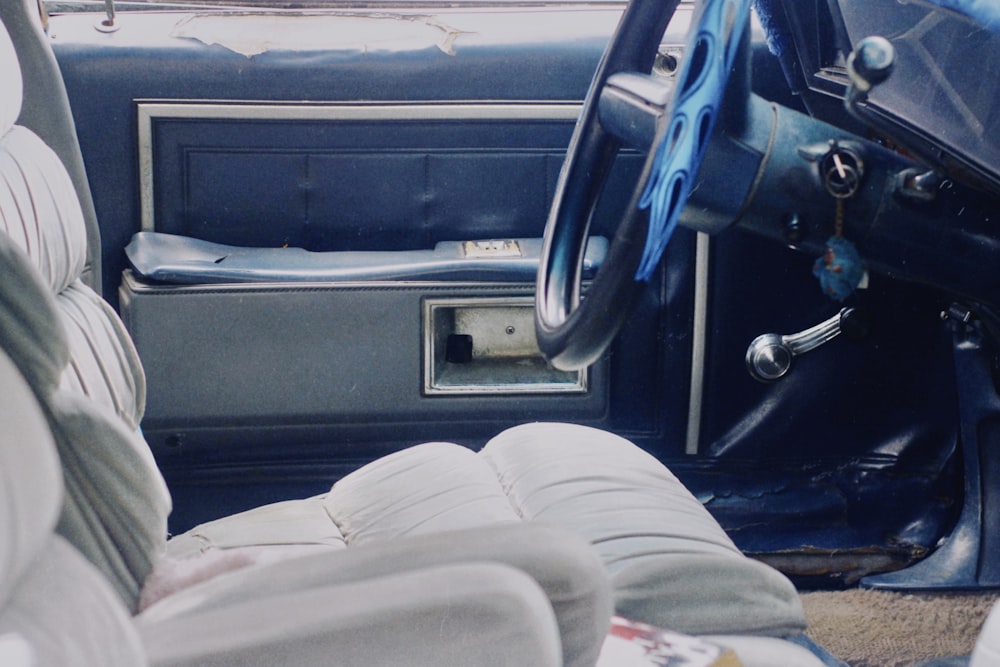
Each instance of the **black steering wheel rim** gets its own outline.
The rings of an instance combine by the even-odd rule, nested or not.
[[[619,140],[602,126],[599,116],[599,101],[610,76],[627,72],[649,73],[666,28],[680,1],[632,0],[625,10],[594,77],[572,137],[547,222],[537,280],[535,319],[538,347],[554,367],[566,370],[581,370],[598,360],[617,334],[647,282],[635,278],[641,263],[649,264],[647,241],[650,224],[649,206],[643,205],[644,191],[656,167],[664,136],[678,130],[676,108],[665,116],[670,122],[660,123],[652,146],[624,217],[620,223],[601,267],[582,301],[580,292],[583,260],[593,211],[620,146]],[[695,174],[670,171],[671,180],[681,183],[680,208],[688,195]],[[709,132],[702,128],[692,128],[700,130],[701,146],[689,172],[696,172]],[[681,98],[689,89],[684,68],[678,82]],[[691,30],[702,32],[701,13],[696,11]],[[721,103],[721,91],[713,91],[715,107]],[[732,37],[734,21],[730,11],[728,38]],[[709,131],[715,114],[710,114]]]

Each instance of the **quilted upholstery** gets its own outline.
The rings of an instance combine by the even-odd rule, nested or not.
[[[59,464],[52,445],[52,439],[40,409],[27,391],[16,391],[20,387],[26,387],[14,365],[6,355],[0,355],[0,377],[4,378],[1,404],[4,446],[0,449],[0,532],[4,537],[0,544],[0,598],[7,597],[19,577],[36,557],[56,522],[61,501],[61,485]],[[22,452],[13,443],[39,441],[41,446],[26,448]]]
[[[39,665],[79,665],[83,667],[144,667],[147,663],[146,655],[138,632],[119,598],[96,569],[64,539],[50,532],[47,540],[30,569],[21,576],[9,600],[4,600],[0,612],[0,634],[19,638],[32,659],[24,667]],[[0,654],[0,663],[8,667],[18,667],[17,663],[6,662]]]
[[[586,550],[573,547],[573,537],[541,529],[473,535],[455,533],[414,544],[407,564],[400,564],[398,549],[353,549],[349,558],[331,559],[326,554],[225,575],[171,598],[134,624],[120,598],[99,571],[66,540],[53,533],[62,495],[61,475],[48,420],[14,363],[0,350],[0,468],[0,664],[10,667],[42,665],[78,665],[82,667],[142,667],[146,665],[326,665],[334,655],[338,665],[386,664],[403,659],[414,665],[463,664],[558,665],[563,655],[554,610],[562,615],[582,641],[569,642],[571,647],[591,645],[604,632],[608,609],[593,615],[598,565]],[[56,417],[51,423],[90,422],[101,416],[89,398],[48,386],[49,408],[64,400],[63,413],[80,412],[74,417]],[[494,556],[526,538],[538,545],[556,543],[559,568],[551,567],[553,556],[540,548],[516,550],[523,562],[500,564]],[[123,472],[109,470],[107,482]],[[544,580],[548,595],[538,586]]]
[[[198,526],[168,542],[168,554],[178,560],[235,548],[253,559],[267,556],[259,550],[247,551],[267,533],[274,548],[303,549],[317,534],[329,550],[345,550],[362,545],[391,544],[405,538],[438,534],[448,530],[493,527],[527,521],[567,528],[589,541],[610,575],[618,614],[693,634],[752,634],[782,637],[795,635],[806,628],[802,608],[794,587],[777,571],[744,557],[705,509],[662,464],[624,439],[596,429],[572,424],[535,423],[509,429],[493,439],[478,453],[452,443],[425,443],[384,457],[339,480],[326,495],[309,500],[269,506]]]
[[[0,81],[5,87],[0,98],[0,208],[0,229],[25,253],[57,299],[60,315],[66,321],[69,337],[71,364],[64,372],[64,381],[114,410],[128,423],[136,426],[141,419],[144,402],[145,381],[137,355],[121,323],[106,304],[82,279],[87,260],[88,236],[84,217],[73,182],[57,154],[32,131],[14,123],[20,112],[22,82],[16,53],[8,35],[4,31],[0,36]]]
[[[21,250],[47,290],[39,294],[28,272],[5,271],[11,281],[0,300],[10,304],[13,314],[8,346],[38,395],[55,370],[62,383],[114,412],[124,422],[107,433],[89,419],[88,413],[64,401],[52,407],[57,415],[55,434],[67,480],[66,499],[58,528],[108,577],[130,607],[134,605],[145,579],[162,550],[170,504],[165,484],[146,445],[136,431],[144,402],[144,377],[134,349],[120,321],[107,304],[82,281],[87,255],[87,232],[75,188],[59,157],[31,130],[11,122],[19,115],[20,79],[17,56],[6,32],[0,32],[0,70],[4,84],[18,87],[2,94],[5,124],[0,139],[0,228],[7,243]],[[55,311],[62,325],[44,319]],[[26,262],[15,258],[11,263],[18,267]],[[68,346],[68,365],[61,343]],[[9,247],[3,254],[16,255]]]
[[[34,262],[54,293],[62,292],[82,274],[86,259],[86,232],[82,214],[70,178],[55,153],[34,133],[22,126],[15,126],[5,131],[0,149],[0,172],[4,186],[0,193],[0,218],[5,232]],[[0,63],[0,67],[9,68],[9,64]]]
[[[51,433],[41,409],[13,362],[0,351],[0,434],[0,624],[0,664],[16,667],[34,665],[106,665],[110,667],[140,667],[146,663],[138,637],[121,602],[98,572],[71,546],[53,533],[62,500],[62,480]]]

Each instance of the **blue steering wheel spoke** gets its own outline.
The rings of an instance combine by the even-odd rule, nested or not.
[[[715,124],[738,49],[738,31],[744,30],[749,18],[750,0],[705,0],[695,18],[697,29],[692,31],[686,51],[690,56],[684,60],[679,75],[678,93],[672,112],[671,125],[684,123],[684,132],[673,127],[661,134],[655,160],[640,201],[640,208],[649,209],[650,217],[643,256],[635,275],[635,281],[646,282],[650,280],[676,227],[681,213],[693,186],[693,180],[685,177],[677,179],[676,174],[697,174]],[[686,119],[694,119],[697,131],[691,132]],[[664,142],[670,145],[668,150],[662,150]]]

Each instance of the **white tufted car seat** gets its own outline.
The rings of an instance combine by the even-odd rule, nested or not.
[[[385,457],[337,482],[326,495],[275,504],[209,523],[167,541],[165,531],[171,499],[139,430],[145,390],[141,364],[118,316],[84,281],[89,233],[77,196],[81,175],[73,182],[58,155],[33,131],[15,123],[20,109],[21,75],[12,43],[0,33],[0,231],[0,267],[0,342],[47,409],[67,487],[56,531],[101,572],[130,612],[154,663],[183,664],[212,651],[235,664],[264,650],[241,639],[225,640],[224,627],[239,629],[236,637],[259,636],[266,647],[276,627],[305,646],[339,644],[338,665],[362,656],[375,665],[394,655],[408,665],[421,664],[420,654],[402,650],[393,632],[422,645],[443,664],[479,664],[544,664],[551,651],[537,635],[514,622],[510,609],[497,609],[487,601],[467,618],[474,641],[439,637],[422,621],[423,608],[443,610],[435,591],[464,585],[469,610],[477,592],[468,568],[492,567],[527,608],[536,607],[538,586],[559,630],[556,660],[582,665],[594,663],[610,612],[606,591],[609,581],[616,611],[631,618],[714,639],[735,648],[746,665],[816,665],[812,652],[783,639],[800,637],[806,623],[795,589],[781,574],[743,556],[699,502],[654,458],[613,434],[568,424],[529,424],[503,432],[478,453],[450,443],[428,443]],[[0,20],[21,22],[35,0],[19,0],[0,9]],[[245,612],[208,624],[204,617],[233,606],[256,609],[262,621]],[[273,601],[315,593],[298,615]],[[364,655],[359,637],[384,642],[383,653]],[[511,644],[501,657],[488,651],[502,639]],[[541,628],[544,610],[523,615]],[[403,602],[397,610],[378,606],[394,597]]]
[[[245,569],[215,579],[173,602],[175,609],[134,620],[101,572],[54,530],[62,502],[62,476],[52,433],[42,408],[11,359],[0,351],[0,506],[0,662],[4,667],[63,666],[140,667],[147,664],[166,665],[367,665],[380,664],[559,665],[562,651],[553,606],[561,613],[577,608],[567,619],[600,641],[608,615],[606,592],[592,585],[601,569],[586,547],[567,535],[539,526],[516,525],[497,530],[462,533],[411,541],[401,548],[411,559],[400,564],[399,551],[375,547]],[[55,392],[53,386],[43,402],[60,424],[93,420],[87,398],[67,392]],[[522,571],[493,558],[508,551],[507,540],[520,545]],[[528,572],[553,565],[547,596]],[[549,549],[554,540],[558,546],[561,555],[553,557]]]

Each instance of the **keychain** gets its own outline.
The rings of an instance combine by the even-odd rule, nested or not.
[[[860,178],[859,169],[854,166],[856,160],[844,158],[852,158],[833,143],[832,149],[823,161],[824,167],[824,183],[827,190],[835,199],[836,203],[835,225],[834,234],[827,240],[824,255],[817,259],[813,267],[813,273],[819,281],[823,292],[837,301],[845,301],[861,284],[865,276],[863,261],[854,244],[843,237],[845,200],[852,196],[857,190]]]

